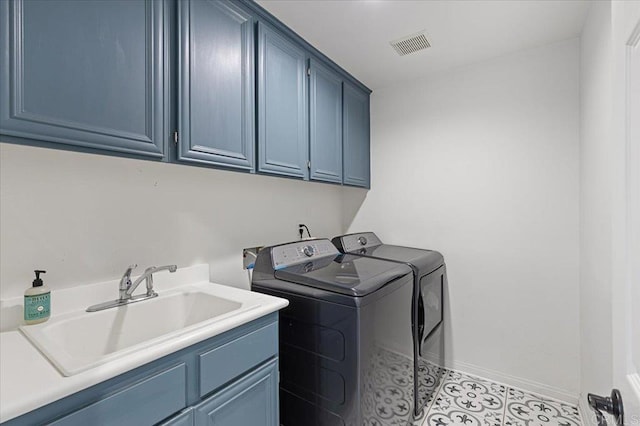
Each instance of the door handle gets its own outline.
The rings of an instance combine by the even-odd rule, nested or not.
[[[608,426],[603,414],[603,411],[613,416],[617,426],[624,426],[624,410],[622,398],[619,389],[613,389],[610,397],[604,397],[588,393],[588,403],[595,413],[597,418],[598,426]]]

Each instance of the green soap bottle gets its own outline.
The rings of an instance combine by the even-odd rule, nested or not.
[[[31,287],[24,292],[24,320],[26,324],[36,324],[44,322],[48,320],[50,316],[50,289],[43,285],[43,281],[40,277],[40,273],[47,273],[43,270],[35,270],[36,278],[33,282]]]

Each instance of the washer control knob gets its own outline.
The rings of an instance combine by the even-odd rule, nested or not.
[[[303,253],[308,257],[309,257],[313,256],[315,251],[314,248],[310,245],[308,245],[303,248]]]
[[[359,244],[363,246],[367,244],[367,240],[364,236],[360,236],[362,237],[359,237],[357,241],[359,242]]]

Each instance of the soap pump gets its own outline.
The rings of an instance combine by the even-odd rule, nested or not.
[[[47,272],[43,270],[34,270],[36,277],[32,282],[32,286],[25,291],[24,296],[24,320],[26,324],[35,324],[43,322],[49,319],[50,315],[50,289],[43,285],[43,281],[40,277],[40,274]]]

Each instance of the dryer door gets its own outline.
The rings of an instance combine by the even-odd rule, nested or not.
[[[417,384],[416,393],[416,413],[420,412],[437,390],[445,375],[444,362],[444,336],[442,324],[443,320],[443,292],[446,281],[445,267],[443,266],[436,270],[419,278],[418,311],[418,317],[416,335],[417,345],[416,349],[418,353],[416,369]]]
[[[418,337],[420,356],[425,356],[426,342],[434,333],[434,332],[442,322],[443,314],[443,296],[444,274],[444,265],[438,269],[427,275],[421,277],[419,285],[420,289],[418,304]]]

